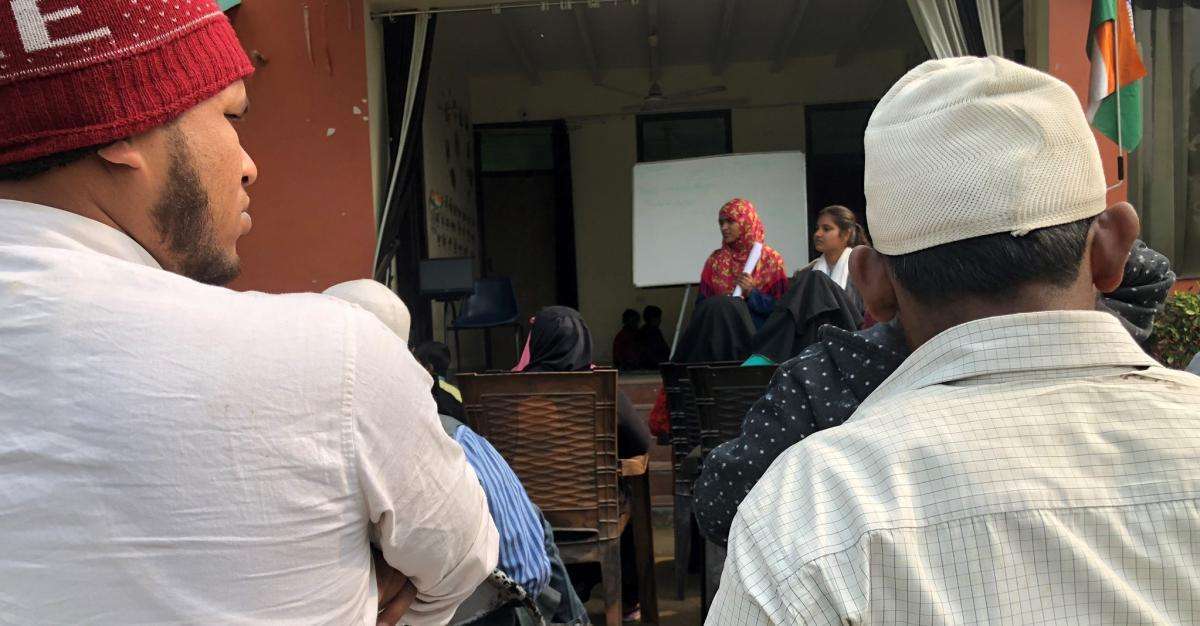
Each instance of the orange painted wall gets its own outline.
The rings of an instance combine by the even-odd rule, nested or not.
[[[244,272],[232,287],[276,292],[319,291],[337,282],[370,276],[375,232],[368,124],[363,2],[347,0],[249,0],[229,13],[245,49],[262,55],[267,60],[247,82],[252,110],[239,128],[243,143],[259,168],[259,180],[250,190],[253,231],[239,242]],[[306,43],[304,7],[309,6],[310,42]]]
[[[1076,92],[1083,106],[1086,106],[1090,75],[1090,63],[1086,53],[1086,46],[1091,13],[1091,0],[1050,0],[1049,5],[1049,37],[1048,48],[1049,72],[1069,84]],[[1117,147],[1115,143],[1102,135],[1095,133],[1103,161],[1107,181],[1109,185],[1115,184],[1117,177],[1116,161]],[[1108,193],[1109,204],[1127,199],[1127,186],[1123,185]],[[1128,170],[1128,156],[1125,161]]]

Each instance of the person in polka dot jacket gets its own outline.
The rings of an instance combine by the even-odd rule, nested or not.
[[[807,347],[796,357],[782,364],[770,383],[766,394],[753,405],[743,422],[741,435],[715,448],[704,461],[703,470],[693,489],[693,509],[701,532],[710,540],[725,545],[738,506],[772,463],[787,448],[814,433],[841,424],[853,414],[861,402],[901,364],[909,353],[902,332],[893,320],[856,333],[827,325],[820,330],[820,341]],[[1148,340],[1155,318],[1176,279],[1166,257],[1137,240],[1127,262],[1123,281],[1117,289],[1098,299],[1097,309],[1113,313],[1140,344]]]

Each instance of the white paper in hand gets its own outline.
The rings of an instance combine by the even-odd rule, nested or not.
[[[760,260],[763,244],[757,241],[753,246],[746,263],[743,269],[743,273],[752,275],[755,268]],[[743,293],[741,287],[737,286],[732,293],[733,297],[742,297]]]

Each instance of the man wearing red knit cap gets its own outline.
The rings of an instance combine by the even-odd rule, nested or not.
[[[0,418],[0,623],[391,623],[442,624],[496,565],[498,539],[481,490],[460,449],[441,429],[428,389],[432,381],[399,340],[369,313],[328,296],[237,293],[221,287],[239,273],[237,241],[251,229],[246,188],[257,178],[256,166],[240,145],[235,124],[249,107],[243,79],[253,71],[230,26],[212,0],[0,0]]]

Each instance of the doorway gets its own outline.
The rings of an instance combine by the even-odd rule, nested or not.
[[[818,212],[827,205],[839,204],[850,208],[864,227],[868,228],[865,214],[863,137],[871,114],[878,101],[869,101],[805,106],[807,173],[808,223],[815,228]],[[809,260],[815,259],[817,254],[809,237]]]
[[[475,126],[477,170],[479,178],[477,203],[481,228],[483,272],[486,277],[509,277],[513,283],[522,323],[543,307],[557,305],[578,308],[578,294],[568,129],[563,121],[544,122],[480,125]],[[517,359],[511,339],[495,332],[492,344],[497,364]]]

